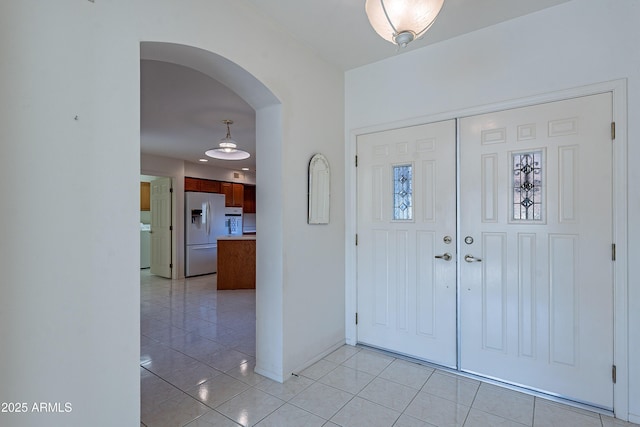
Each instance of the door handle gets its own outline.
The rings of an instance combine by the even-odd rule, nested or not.
[[[469,263],[475,262],[479,262],[483,261],[479,258],[476,258],[473,256],[469,254],[467,254],[466,256],[465,254],[464,260]]]
[[[445,253],[441,255],[436,255],[435,258],[440,259],[444,259],[446,261],[450,261],[452,259],[452,255],[449,253]]]

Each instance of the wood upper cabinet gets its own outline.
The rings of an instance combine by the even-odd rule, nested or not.
[[[185,184],[184,182],[186,192],[199,192],[220,193],[220,182],[212,180],[196,178],[189,177],[185,177]]]
[[[140,182],[140,210],[143,211],[150,211],[150,183],[148,182]]]
[[[194,191],[196,192],[201,191],[201,182],[202,180],[197,178],[185,177],[184,188],[185,186],[184,191]]]
[[[201,180],[200,187],[201,185],[201,190],[199,191],[205,192],[216,193],[220,193],[220,183],[219,181],[207,180]]]
[[[225,194],[225,205],[228,207],[243,207],[245,198],[245,187],[243,184],[226,182],[190,177],[184,177],[184,192],[197,192],[220,193]],[[255,186],[253,192],[253,212],[255,212]]]
[[[244,201],[244,185],[242,184],[233,183],[232,185],[233,193],[233,206],[238,207],[243,207]]]
[[[243,213],[256,213],[256,187],[253,185],[244,185],[244,196]]]
[[[244,186],[243,184],[224,182],[220,182],[220,192],[225,194],[225,206],[230,207],[243,207],[244,199]]]
[[[233,190],[231,184],[232,183],[222,182],[220,184],[221,194],[222,192],[225,196],[225,206],[232,206],[233,196]]]

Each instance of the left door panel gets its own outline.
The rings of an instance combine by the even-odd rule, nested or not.
[[[359,136],[357,141],[358,163],[358,207],[357,287],[358,320],[357,333],[359,342],[451,367],[456,367],[456,178],[455,159],[456,131],[455,120],[386,131]]]

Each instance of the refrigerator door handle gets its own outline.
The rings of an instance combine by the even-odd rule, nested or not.
[[[210,235],[211,227],[211,222],[212,218],[211,211],[211,204],[208,200],[207,203],[207,217],[208,215],[207,222],[207,233],[208,237]]]
[[[199,246],[189,248],[189,250],[196,251],[205,250],[209,250],[217,248],[217,245],[215,244],[211,244],[209,245],[197,245]]]

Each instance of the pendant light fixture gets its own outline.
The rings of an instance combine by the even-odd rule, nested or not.
[[[237,149],[237,143],[231,138],[230,131],[230,125],[233,124],[233,120],[226,119],[222,121],[227,127],[227,132],[226,137],[220,140],[219,147],[210,149],[205,152],[205,155],[214,158],[224,160],[242,160],[250,157],[249,153],[245,151]]]
[[[403,48],[412,41],[423,36],[426,31],[430,28],[442,8],[444,0],[366,0],[364,9],[373,28],[382,38]]]

